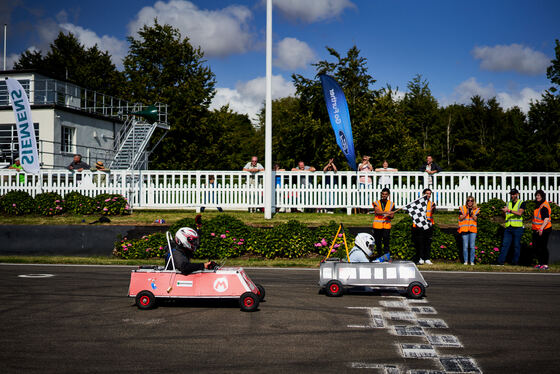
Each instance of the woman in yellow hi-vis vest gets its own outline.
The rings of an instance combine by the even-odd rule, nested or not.
[[[538,264],[534,267],[543,270],[548,270],[548,262],[549,258],[548,241],[552,231],[551,218],[551,209],[550,205],[546,199],[546,193],[542,190],[537,190],[535,194],[536,204],[536,209],[534,210],[532,222],[532,242],[536,252],[538,260]]]
[[[458,218],[459,222],[458,221],[459,226],[458,231],[462,236],[464,265],[471,264],[469,265],[474,265],[475,249],[475,242],[477,234],[477,220],[480,209],[477,207],[473,196],[469,196],[465,205],[460,207],[460,213]]]
[[[513,241],[514,253],[512,260],[512,265],[517,265],[520,256],[521,240],[523,233],[523,221],[522,216],[525,209],[525,203],[519,199],[519,191],[515,188],[510,191],[511,199],[503,209],[502,209],[505,214],[505,228],[503,242],[498,259],[498,265],[504,265],[510,246]]]

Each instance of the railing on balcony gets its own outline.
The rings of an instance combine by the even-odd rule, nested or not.
[[[391,188],[391,198],[399,208],[418,197],[427,185],[433,190],[433,197],[439,208],[453,210],[464,204],[468,195],[473,195],[479,204],[494,198],[508,199],[510,188],[518,188],[524,201],[533,199],[536,189],[544,189],[549,201],[560,203],[560,173],[476,172],[440,172],[429,179],[424,172],[395,172],[391,173],[321,172],[307,173],[286,171],[273,174],[275,207],[279,209],[344,208],[350,215],[353,208],[370,208],[372,201],[377,200],[383,187]],[[125,195],[134,209],[198,209],[202,207],[220,207],[224,209],[237,209],[258,208],[264,206],[264,173],[255,174],[239,171],[186,171],[116,170],[108,172],[72,172],[64,170],[46,170],[35,176],[24,173],[25,181],[20,181],[18,173],[14,170],[2,169],[0,173],[0,195],[12,190],[26,191],[33,196],[42,192],[55,192],[64,195],[75,190],[90,197],[102,193],[116,193]],[[214,184],[209,183],[212,175],[215,179]]]

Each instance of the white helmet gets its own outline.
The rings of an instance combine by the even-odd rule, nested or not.
[[[175,235],[175,240],[178,245],[193,252],[199,248],[200,243],[200,239],[198,233],[194,229],[187,227],[183,227],[178,230]]]
[[[375,245],[375,240],[373,236],[367,233],[360,233],[356,236],[355,241],[355,245],[361,249],[365,252],[367,256],[372,256]]]

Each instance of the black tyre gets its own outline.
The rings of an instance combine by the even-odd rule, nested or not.
[[[425,286],[422,284],[418,282],[413,282],[408,286],[407,291],[407,296],[410,298],[414,299],[418,299],[422,298],[425,294]]]
[[[241,310],[248,312],[250,312],[254,311],[258,308],[259,302],[259,296],[251,292],[246,292],[240,296],[239,302]]]
[[[264,301],[264,300],[266,293],[265,289],[261,284],[255,283],[255,285],[258,289],[259,293],[259,300],[260,302]]]
[[[327,295],[333,297],[337,297],[342,296],[343,292],[343,288],[342,284],[338,281],[336,280],[332,280],[327,283],[325,290]]]
[[[143,310],[154,308],[156,304],[156,299],[154,295],[149,291],[140,291],[136,296],[136,304],[139,309],[145,309]]]

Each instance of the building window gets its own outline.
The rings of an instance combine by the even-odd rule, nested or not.
[[[19,156],[19,147],[17,129],[15,122],[14,124],[0,124],[0,162],[13,162],[14,159]],[[34,122],[34,126],[38,151],[40,152],[41,145],[39,139],[39,124]]]
[[[61,148],[61,152],[66,153],[75,153],[75,128],[64,126],[62,126],[61,131],[62,131]]]

